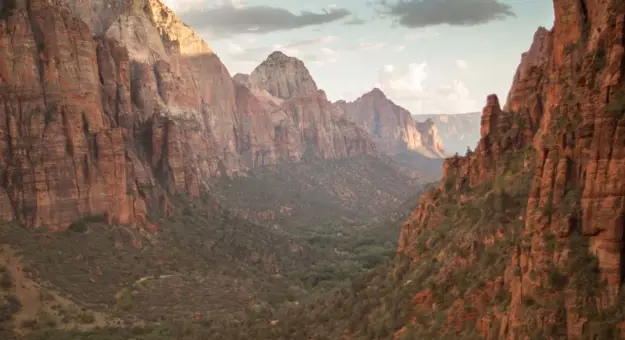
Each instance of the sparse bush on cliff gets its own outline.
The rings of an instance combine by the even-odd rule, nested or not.
[[[73,222],[68,228],[69,231],[75,232],[79,232],[81,233],[87,231],[89,224],[96,223],[107,223],[107,218],[105,214],[100,214],[96,215],[87,215]]]
[[[57,103],[55,102],[50,102],[44,111],[44,122],[46,126],[50,124],[54,119],[54,114],[56,113],[57,109]]]
[[[12,288],[13,286],[13,278],[8,268],[4,267],[5,266],[0,266],[0,287],[4,290],[8,290]]]
[[[22,307],[22,304],[16,296],[11,294],[12,295],[7,295],[0,297],[0,324],[6,321],[10,321],[13,317],[13,315],[19,312]]]
[[[622,117],[625,113],[625,90],[621,89],[614,94],[614,95],[612,99],[609,104],[608,103],[606,110],[607,108],[608,113],[618,117]]]
[[[15,8],[15,0],[4,0],[4,2],[0,7],[0,20],[4,20],[9,18],[12,15]]]
[[[601,291],[605,284],[601,279],[601,274],[598,258],[589,252],[588,243],[588,237],[582,234],[579,229],[575,229],[569,237],[569,245],[571,253],[568,265],[569,279],[571,287],[576,289],[579,294],[585,299],[589,297],[594,297]],[[580,307],[584,305],[583,303]]]

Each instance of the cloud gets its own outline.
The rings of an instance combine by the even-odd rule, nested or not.
[[[468,67],[468,62],[466,60],[462,60],[460,59],[455,61],[456,65],[459,69],[467,69]]]
[[[347,51],[352,51],[373,50],[380,49],[389,45],[385,42],[366,42],[362,41],[364,42],[359,42],[358,44],[352,45],[346,48]]]
[[[322,36],[317,38],[309,39],[304,39],[291,42],[285,46],[292,47],[310,46],[313,45],[331,43],[336,41],[339,40],[339,36],[329,35],[327,36]]]
[[[440,34],[431,27],[427,27],[427,28],[417,30],[417,31],[409,33],[405,37],[406,40],[412,41],[426,39],[432,37],[438,36]]]
[[[364,25],[366,22],[358,17],[354,16],[351,16],[353,17],[343,23],[346,25]]]
[[[205,31],[214,39],[240,34],[260,34],[270,32],[287,30],[330,23],[345,18],[351,14],[348,10],[332,5],[318,12],[302,11],[299,15],[282,8],[267,6],[247,6],[241,1],[234,1],[230,0],[223,2],[220,6],[209,8],[203,8],[198,5],[192,6],[187,4],[184,11],[179,14],[182,20],[199,31]],[[184,7],[180,0],[175,6]],[[191,0],[195,3],[199,3],[199,0]]]
[[[404,51],[406,47],[405,45],[398,45],[400,46],[396,46],[394,50],[397,53]]]
[[[478,102],[473,99],[467,87],[459,80],[454,80],[446,84],[430,79],[428,65],[425,61],[420,63],[413,63],[400,67],[393,65],[386,65],[378,71],[378,82],[374,85],[383,90],[389,97],[415,114],[432,113],[461,113],[479,110]]]
[[[237,61],[248,60],[258,60],[258,63],[265,59],[267,55],[274,51],[279,50],[290,56],[299,57],[305,54],[310,55],[320,53],[325,49],[316,48],[317,45],[328,44],[339,40],[339,36],[329,35],[309,39],[304,39],[291,41],[284,44],[276,44],[269,46],[265,46],[245,48],[238,44],[231,42],[227,44],[228,48],[226,52],[229,57]],[[313,52],[306,53],[305,51],[311,50],[313,48]]]
[[[247,73],[262,62],[268,55],[274,51],[281,51],[287,55],[297,58],[305,62],[308,66],[312,65],[319,66],[336,62],[341,58],[341,52],[323,45],[334,42],[340,39],[338,36],[328,35],[311,39],[304,39],[291,41],[284,44],[278,44],[254,47],[243,47],[248,45],[245,39],[241,39],[239,43],[229,42],[225,45],[224,53],[230,61],[229,66],[230,71],[237,72]]]
[[[496,20],[501,20],[511,16],[515,16],[510,5],[501,2],[501,0],[396,0],[393,4],[386,0],[378,0],[378,13],[384,17],[390,17],[398,25],[410,28],[419,28],[444,24],[455,26],[468,26],[484,24]]]
[[[322,48],[318,51],[321,53],[313,53],[305,55],[303,57],[304,62],[307,62],[313,65],[320,66],[330,63],[336,63],[339,58],[339,53],[336,51],[329,48]]]

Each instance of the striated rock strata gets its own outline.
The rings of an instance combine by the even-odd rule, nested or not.
[[[270,57],[263,70],[255,73],[253,81],[269,92],[259,94],[233,80],[222,62],[198,36],[158,0],[125,1],[81,0],[10,0],[0,4],[0,220],[16,219],[30,226],[65,227],[82,216],[103,214],[122,223],[145,221],[148,207],[167,205],[166,196],[172,194],[199,195],[204,180],[269,164],[299,161],[307,155],[329,159],[376,152],[374,145],[365,132],[346,121],[331,117],[332,108],[302,65],[296,63],[289,66],[293,72],[286,80],[276,80],[267,76],[275,73],[283,59]]]

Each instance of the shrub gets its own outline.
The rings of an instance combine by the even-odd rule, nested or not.
[[[13,285],[13,279],[11,274],[9,270],[5,267],[0,267],[0,287],[5,290],[9,290]]]
[[[117,300],[117,307],[122,310],[127,311],[131,310],[133,307],[133,298],[132,294],[129,290],[125,290],[120,293],[120,294]]]
[[[8,295],[3,298],[0,302],[0,323],[11,320],[13,315],[17,313],[22,307],[21,303],[17,297],[13,295]]]
[[[90,324],[94,322],[95,322],[95,318],[92,312],[83,311],[78,315],[78,319],[81,323],[86,324]]]
[[[68,228],[69,231],[78,232],[86,232],[90,223],[106,223],[107,221],[106,215],[102,214],[97,215],[87,215],[78,220],[74,221]]]

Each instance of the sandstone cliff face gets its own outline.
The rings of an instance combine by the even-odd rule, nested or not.
[[[625,279],[625,241],[623,237],[625,210],[625,104],[625,2],[590,0],[585,1],[563,0],[554,2],[556,18],[552,31],[541,28],[536,32],[532,46],[523,56],[503,111],[496,96],[490,96],[482,115],[480,142],[474,153],[467,157],[456,157],[445,161],[440,189],[423,197],[418,209],[404,227],[400,239],[400,251],[416,256],[414,239],[425,230],[435,228],[440,214],[434,203],[438,196],[466,187],[474,188],[505,175],[510,156],[516,154],[522,165],[514,174],[533,173],[526,211],[518,218],[524,222],[522,242],[517,244],[502,283],[512,297],[504,312],[490,317],[498,329],[484,327],[482,332],[489,338],[521,339],[531,334],[529,328],[538,333],[558,329],[564,332],[550,338],[577,338],[617,329],[622,302],[621,286]],[[524,149],[533,155],[525,158],[518,156]]]
[[[388,154],[395,154],[407,151],[419,152],[428,157],[439,158],[444,157],[443,145],[438,133],[437,128],[432,121],[416,122],[408,111],[389,100],[380,89],[376,88],[352,102],[339,101],[335,104],[341,109],[341,113],[349,120],[353,121],[372,135],[379,149]]]
[[[301,160],[306,151],[328,159],[375,152],[373,144],[363,131],[346,122],[329,118],[330,105],[322,94],[315,92],[280,106],[257,97],[250,89],[233,81],[225,67],[209,47],[157,0],[128,1],[76,0],[16,0],[0,4],[0,91],[0,219],[16,218],[30,226],[65,227],[82,216],[103,214],[122,223],[145,220],[148,207],[166,205],[166,194],[199,194],[203,182],[211,178],[264,165]],[[309,93],[305,83],[288,84],[302,87],[302,93]]]

